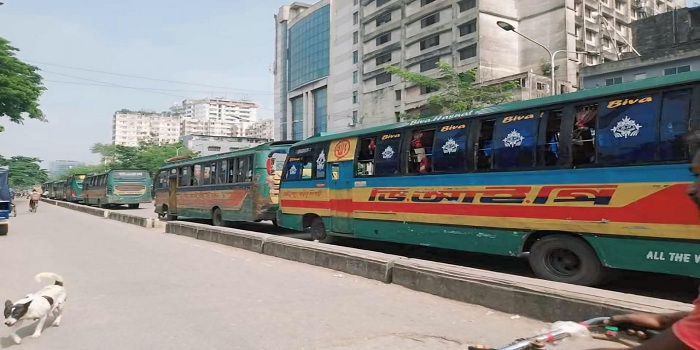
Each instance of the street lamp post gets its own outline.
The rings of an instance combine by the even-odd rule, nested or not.
[[[557,54],[562,52],[573,53],[598,54],[585,51],[578,51],[558,50],[553,52],[548,48],[542,44],[534,40],[515,30],[515,27],[508,23],[503,21],[496,21],[497,25],[501,28],[506,31],[511,31],[517,34],[541,47],[546,50],[550,57],[550,92],[551,96],[556,95],[555,82],[555,57]]]

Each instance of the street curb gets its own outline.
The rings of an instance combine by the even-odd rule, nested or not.
[[[140,217],[122,213],[121,212],[98,208],[85,205],[65,202],[42,198],[43,202],[76,211],[86,213],[91,215],[122,222],[146,228],[160,228],[163,226],[158,219]]]
[[[327,268],[387,283],[391,283],[415,290],[454,300],[480,305],[500,311],[519,315],[548,322],[563,320],[581,320],[627,312],[672,312],[692,310],[692,305],[678,302],[609,291],[488,271],[356,249],[236,229],[217,227],[201,224],[178,222],[166,222],[165,232],[226,245],[267,255]]]

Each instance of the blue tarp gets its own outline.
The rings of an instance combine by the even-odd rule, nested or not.
[[[11,199],[9,184],[8,180],[9,172],[9,167],[5,166],[6,167],[0,167],[0,201],[10,201]]]

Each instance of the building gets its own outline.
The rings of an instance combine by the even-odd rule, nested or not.
[[[273,140],[275,137],[274,124],[273,119],[268,119],[253,123],[246,129],[245,134],[246,137],[250,137]]]
[[[596,66],[584,67],[581,71],[582,86],[587,89],[643,79],[686,72],[700,69],[700,7],[682,9],[638,20],[632,23],[633,45],[642,56],[628,55],[621,60],[608,62]]]
[[[183,134],[197,133],[218,136],[242,136],[245,129],[252,123],[256,121],[258,105],[253,102],[223,98],[207,98],[196,100],[186,100],[182,102],[182,110],[184,114],[183,123]]]
[[[631,52],[629,24],[636,18],[666,11],[685,4],[684,0],[637,1],[633,0],[355,0],[349,1],[321,1],[313,5],[295,3],[281,8],[276,18],[275,88],[276,92],[275,123],[280,126],[277,139],[298,139],[313,135],[324,121],[316,119],[314,91],[325,88],[328,96],[326,124],[328,131],[343,131],[359,125],[368,126],[395,122],[402,113],[422,113],[426,101],[432,91],[406,83],[384,71],[386,66],[395,65],[403,69],[432,76],[438,76],[436,65],[439,61],[448,62],[460,72],[475,68],[480,82],[484,84],[508,78],[516,79],[525,84],[518,98],[552,94],[549,76],[551,56],[546,50],[523,37],[496,25],[500,20],[511,25],[520,33],[540,43],[552,52],[559,50],[554,61],[556,94],[578,89],[579,66],[596,65],[603,58],[618,58],[618,52]],[[325,31],[325,23],[306,31],[304,23],[329,15],[330,29],[327,35],[316,35],[320,31]],[[293,56],[296,52],[312,55],[316,62]],[[304,40],[306,34],[314,40]]]
[[[84,165],[84,163],[76,161],[66,160],[58,160],[50,162],[49,168],[49,177],[54,178],[61,176],[67,171],[75,167]]]
[[[138,146],[140,142],[148,142],[161,144],[176,143],[180,134],[180,115],[165,112],[161,113],[142,111],[137,111],[121,110],[116,112],[113,117],[112,134],[112,143],[116,145],[133,146]]]
[[[199,152],[199,155],[204,156],[232,151],[234,150],[248,148],[260,144],[272,141],[271,139],[265,139],[250,137],[232,137],[222,136],[200,135],[184,135],[179,138],[183,145],[192,151]]]
[[[359,19],[356,11],[358,0],[337,1],[323,0],[313,5],[297,3],[281,7],[275,18],[276,31],[275,62],[273,66],[273,72],[275,76],[275,120],[276,140],[300,140],[321,132],[332,130],[341,130],[353,124],[353,115],[357,115],[359,108],[359,57],[353,53],[358,39]]]

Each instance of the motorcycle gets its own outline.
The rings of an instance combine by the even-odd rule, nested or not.
[[[624,324],[608,325],[605,323],[610,317],[598,317],[580,323],[560,321],[553,324],[551,330],[545,333],[531,337],[518,339],[509,345],[493,348],[485,347],[482,345],[470,346],[468,350],[526,350],[545,349],[547,345],[566,338],[577,336],[590,336],[595,339],[606,340],[616,342],[631,347],[638,345],[636,341],[630,340],[626,332],[627,330],[642,331],[649,337],[659,334],[657,331],[643,328],[629,324]]]

